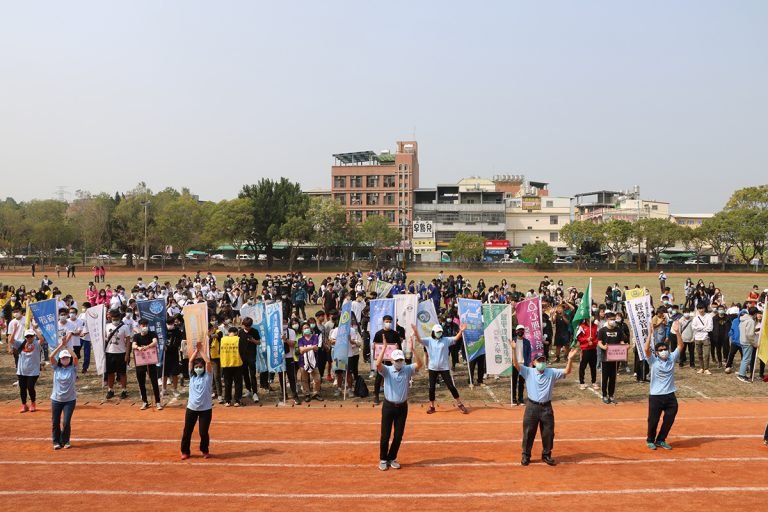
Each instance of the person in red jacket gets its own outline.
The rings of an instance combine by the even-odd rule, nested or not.
[[[596,373],[597,359],[597,333],[598,331],[596,323],[591,319],[589,320],[584,320],[579,326],[576,334],[581,350],[579,369],[579,377],[580,389],[584,390],[588,387],[585,382],[585,371],[588,365],[590,369],[592,389],[599,389],[596,381],[597,371]]]

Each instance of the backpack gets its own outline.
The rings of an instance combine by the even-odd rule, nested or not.
[[[362,376],[358,376],[355,381],[354,391],[354,395],[361,398],[365,398],[369,396],[369,391],[367,386]]]

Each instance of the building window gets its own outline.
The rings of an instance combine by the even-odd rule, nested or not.
[[[369,188],[375,188],[379,187],[379,177],[380,176],[377,175],[373,176],[367,176],[366,179],[366,186]]]
[[[559,240],[559,233],[557,232],[550,232],[550,242],[558,242]]]
[[[381,212],[378,210],[371,210],[366,213],[366,218],[369,218],[375,216],[379,216]]]
[[[335,176],[334,179],[334,188],[346,188],[346,177],[344,176]]]
[[[361,188],[363,187],[363,183],[362,176],[350,176],[350,188]]]
[[[655,211],[658,210],[658,205],[653,205],[652,204],[651,209]]]
[[[379,193],[367,193],[366,196],[366,203],[367,205],[371,205],[373,206],[378,205],[379,201]]]
[[[386,211],[385,214],[386,218],[388,223],[394,223],[395,221],[395,212],[393,211]]]
[[[350,196],[350,204],[354,206],[357,205],[362,205],[362,193],[351,193]]]
[[[338,194],[334,194],[334,198],[339,204],[344,205],[346,204],[346,194],[340,193],[341,194],[337,193]]]
[[[383,186],[386,188],[391,188],[395,187],[395,176],[384,176],[383,179]]]
[[[553,208],[554,206],[554,202],[550,200],[546,201],[546,207],[549,208]]]
[[[554,215],[552,216],[550,216],[550,225],[558,225],[558,216]]]
[[[395,203],[395,197],[394,193],[386,193],[384,196],[384,204],[387,205],[394,205]]]
[[[528,230],[532,230],[534,228],[532,226],[528,226],[527,228]]]
[[[356,210],[352,210],[354,211],[350,211],[350,221],[358,222],[362,222],[362,211]]]

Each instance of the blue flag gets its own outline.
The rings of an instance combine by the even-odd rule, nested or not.
[[[369,327],[371,354],[371,368],[374,369],[375,360],[374,353],[374,345],[373,340],[376,333],[383,328],[383,316],[388,315],[394,318],[395,314],[395,299],[376,299],[369,302],[370,308],[370,316]]]
[[[158,361],[157,366],[162,366],[164,357],[164,352],[167,340],[166,311],[165,299],[151,299],[137,302],[140,318],[148,320],[150,330],[158,340]]]
[[[54,349],[58,346],[57,310],[57,301],[55,298],[43,301],[31,303],[29,305],[34,319],[37,323],[40,330],[49,346]]]
[[[334,358],[338,369],[347,369],[349,349],[350,340],[351,318],[351,301],[346,301],[343,305],[341,311],[334,349]]]
[[[467,327],[463,334],[463,338],[465,345],[468,358],[470,362],[474,360],[478,357],[485,354],[485,345],[484,328],[482,310],[482,304],[480,300],[459,298],[458,303],[460,323],[465,324]]]
[[[284,355],[284,347],[282,337],[283,330],[282,323],[282,303],[275,303],[266,305],[266,345],[268,372],[279,372],[283,371]]]

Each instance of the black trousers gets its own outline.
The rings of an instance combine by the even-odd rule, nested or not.
[[[222,367],[222,374],[224,381],[224,398],[226,403],[232,403],[233,398],[232,391],[233,383],[235,390],[234,401],[239,402],[242,397],[242,366],[235,367]]]
[[[587,366],[589,366],[592,385],[596,383],[596,375],[597,353],[596,349],[583,351],[581,353],[579,367],[579,380],[580,384],[585,384],[585,373]]]
[[[408,403],[396,404],[385,400],[382,409],[381,431],[380,444],[380,460],[384,460],[389,461],[396,460],[403,436],[408,412]],[[389,442],[391,436],[392,438],[391,446]],[[394,436],[392,432],[394,427]]]
[[[617,369],[617,362],[611,362],[603,361],[601,375],[602,393],[603,397],[613,397],[616,385]]]
[[[306,320],[305,303],[303,302],[298,302],[294,305],[295,311],[295,316],[300,319],[305,320]]]
[[[648,422],[647,443],[659,443],[665,441],[671,429],[678,411],[678,403],[674,393],[662,395],[649,395],[649,407]],[[658,423],[661,418],[662,412],[664,416],[661,427],[657,432]]]
[[[513,366],[512,383],[512,397],[513,403],[524,403],[523,398],[523,392],[525,385],[525,380],[520,374],[518,370]]]
[[[728,345],[730,345],[728,339],[712,339],[710,346],[710,356],[713,364],[716,360],[720,366],[725,359],[727,362],[727,357],[729,349]]]
[[[736,344],[730,343],[730,347],[726,362],[726,368],[732,368],[733,366],[735,355],[738,352],[743,358],[743,351],[740,344]]]
[[[326,364],[330,369],[332,362],[331,364],[330,353],[324,348],[320,348],[317,353],[317,367],[319,371],[321,380],[322,380],[325,374]]]
[[[349,356],[347,365],[349,374],[351,374],[353,378],[353,382],[356,380],[359,374],[359,365],[360,355],[354,356]]]
[[[287,357],[285,358],[286,368],[286,372],[280,372],[278,375],[281,388],[287,396],[287,391],[285,387],[284,377],[287,373],[288,382],[292,396],[298,403],[299,399],[297,388],[296,375],[297,371],[296,362],[291,358]]]
[[[28,376],[18,375],[18,381],[21,401],[23,405],[27,403],[27,395],[29,392],[29,397],[31,402],[36,403],[36,393],[35,386],[38,376]]]
[[[438,376],[440,376],[445,383],[454,399],[459,399],[459,393],[455,386],[450,370],[428,370],[429,378],[429,399],[431,402],[435,401],[436,387]]]
[[[251,362],[244,362],[242,366],[242,378],[244,382],[244,387],[247,391],[257,393],[258,389],[258,382],[256,379],[256,366],[255,361]]]
[[[531,457],[531,452],[536,436],[537,430],[541,429],[542,445],[542,457],[550,456],[553,448],[555,421],[551,403],[539,404],[528,400],[524,414],[523,423],[522,454],[527,457]]]
[[[695,367],[695,343],[691,342],[689,343],[684,343],[684,348],[680,354],[679,366],[683,367],[687,360],[686,355],[686,350],[688,353],[688,358],[691,369]]]
[[[136,375],[139,387],[142,402],[148,402],[147,398],[146,379],[148,373],[156,404],[160,404],[160,396],[157,373],[157,367],[153,364],[148,365],[136,366]]]
[[[469,367],[469,373],[470,383],[474,380],[473,384],[483,384],[483,381],[486,370],[486,365],[485,354],[478,356],[470,362]],[[477,373],[477,377],[475,379],[475,373]],[[474,371],[477,369],[477,372]]]
[[[200,450],[204,454],[209,452],[209,429],[212,419],[212,409],[201,411],[196,411],[186,408],[185,423],[181,444],[181,454],[190,455],[190,450],[191,438],[195,425],[199,420]]]

